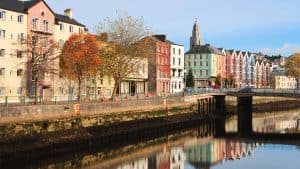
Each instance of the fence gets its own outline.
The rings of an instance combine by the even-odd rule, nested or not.
[[[137,94],[133,96],[126,94],[120,94],[115,97],[115,101],[141,100],[152,100],[166,98],[179,98],[181,97],[201,94],[210,93],[219,93],[238,92],[240,89],[232,88],[224,88],[220,89],[206,88],[201,88],[195,89],[191,88],[184,91],[185,92],[173,93],[159,96],[157,95],[150,96],[143,94]],[[59,104],[63,104],[77,102],[85,103],[98,102],[108,102],[112,99],[103,97],[98,98],[93,95],[82,95],[79,101],[76,96],[55,96],[46,98],[38,97],[38,104],[54,105]],[[0,96],[0,106],[19,106],[23,105],[23,106],[35,104],[35,97],[33,96],[27,97],[29,96]],[[253,93],[268,94],[278,94],[282,93],[287,94],[300,94],[300,90],[290,89],[251,89]]]

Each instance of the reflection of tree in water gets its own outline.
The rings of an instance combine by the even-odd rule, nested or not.
[[[250,143],[246,143],[235,140],[214,140],[210,142],[209,143],[195,146],[186,150],[185,151],[187,159],[188,162],[197,169],[205,169],[218,164],[224,162],[228,160],[232,160],[241,159],[242,157],[246,157],[251,155],[254,149],[257,145],[255,144]]]

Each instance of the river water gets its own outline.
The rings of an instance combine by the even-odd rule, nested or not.
[[[275,140],[262,139],[258,140],[254,138],[224,137],[217,137],[215,134],[215,124],[205,123],[191,129],[161,136],[153,138],[149,140],[138,141],[132,144],[119,146],[96,148],[94,150],[86,152],[80,152],[59,157],[47,157],[46,159],[38,161],[29,161],[15,168],[26,168],[57,169],[61,168],[108,169],[207,169],[211,168],[216,169],[300,169],[300,140],[294,139],[281,141],[280,138]],[[273,114],[272,113],[255,115],[253,119],[253,131],[260,133],[277,133],[281,134],[290,133],[297,133],[300,129],[300,111],[292,111]],[[237,132],[237,122],[236,117],[232,117],[226,120],[225,128],[227,132]]]

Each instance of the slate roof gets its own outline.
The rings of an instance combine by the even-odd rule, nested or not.
[[[17,0],[0,0],[0,8],[2,9],[11,10],[16,12],[27,13],[27,9],[31,7],[40,1],[42,0],[21,1]]]
[[[10,0],[0,0],[0,9],[10,10],[13,11],[22,13],[26,13],[27,15],[27,10],[39,2],[44,0],[32,0],[28,1]],[[80,23],[74,19],[72,19],[67,16],[54,13],[50,7],[48,6],[46,2],[45,3],[51,11],[55,16],[56,22],[57,24],[57,21],[60,21],[68,23],[75,25],[81,26],[85,27],[86,26]]]
[[[191,49],[187,52],[185,53],[187,54],[202,53],[211,53],[220,55],[224,55],[219,49],[214,47],[209,44],[205,44],[207,45],[197,45],[195,48]]]
[[[55,19],[57,24],[59,20],[60,21],[71,24],[79,26],[81,26],[85,27],[86,26],[80,23],[74,19],[72,19],[67,16],[59,14],[55,14]]]

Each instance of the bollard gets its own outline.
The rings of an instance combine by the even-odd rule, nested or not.
[[[78,103],[79,104],[74,104],[74,111],[75,115],[78,115],[76,116],[80,115],[80,104]]]
[[[8,96],[5,96],[5,104],[7,108],[8,106]]]

